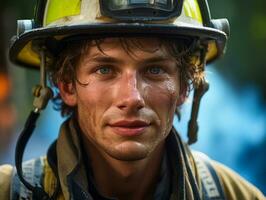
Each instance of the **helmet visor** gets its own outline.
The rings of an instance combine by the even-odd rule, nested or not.
[[[101,13],[105,16],[121,20],[134,21],[140,21],[163,20],[178,16],[181,14],[183,0],[107,0],[109,1],[104,0],[100,0]]]
[[[110,0],[112,1],[108,1],[108,7],[109,5],[110,9],[115,10],[133,8],[147,7],[151,7],[159,9],[164,9],[170,11],[172,11],[174,7],[173,0]]]

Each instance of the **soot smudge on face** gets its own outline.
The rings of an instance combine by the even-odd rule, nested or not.
[[[159,85],[157,84],[150,84],[146,83],[144,87],[143,97],[148,103],[146,104],[151,105],[161,105],[162,109],[163,110],[167,110],[163,116],[165,117],[165,120],[159,118],[157,124],[158,122],[159,127],[165,127],[163,131],[162,129],[161,131],[166,137],[172,127],[172,123],[176,107],[176,103],[178,98],[179,98],[179,90],[178,79],[174,79],[170,77],[169,78]],[[160,123],[164,122],[167,124],[162,124]],[[157,116],[162,116],[158,114],[157,112]],[[153,95],[156,93],[158,95]]]

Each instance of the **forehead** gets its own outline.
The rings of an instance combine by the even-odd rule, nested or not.
[[[123,54],[127,54],[131,57],[138,57],[141,55],[143,56],[151,54],[156,55],[161,54],[159,55],[169,56],[164,43],[159,39],[157,38],[153,38],[139,37],[137,38],[134,37],[130,38],[108,38],[97,40],[93,40],[88,43],[87,42],[86,49],[84,52],[85,56],[90,56],[94,54],[102,54],[107,56],[110,54],[114,54],[115,51],[122,51]]]
[[[83,48],[79,61],[79,66],[81,66],[83,62],[86,62],[97,57],[111,57],[122,60],[127,61],[125,60],[137,61],[141,62],[147,59],[159,58],[164,59],[175,60],[175,57],[169,53],[169,49],[165,43],[161,40],[157,38],[135,37],[125,38],[107,38],[88,41],[90,42],[85,43],[85,51]]]
[[[157,38],[137,37],[125,37],[123,38],[106,38],[99,40],[93,40],[90,46],[93,47],[93,46],[97,46],[97,42],[102,48],[115,48],[119,46],[125,45],[129,48],[139,48],[141,47],[148,50],[150,49],[151,50],[160,47],[162,42],[161,41],[161,40]]]

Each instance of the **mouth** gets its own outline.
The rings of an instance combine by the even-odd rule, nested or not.
[[[119,121],[109,124],[109,127],[117,134],[123,136],[136,136],[141,134],[145,132],[145,131],[150,125],[151,124],[141,120],[128,121],[126,120],[120,120],[122,121]]]

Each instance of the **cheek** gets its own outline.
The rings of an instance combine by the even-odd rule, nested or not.
[[[78,114],[80,122],[81,122],[82,130],[86,132],[91,132],[89,133],[94,134],[101,123],[102,117],[103,116],[105,111],[110,107],[111,103],[111,99],[107,97],[111,96],[109,88],[105,85],[97,84],[95,82],[91,81],[90,82],[87,86],[83,87],[79,86],[77,90],[77,101]]]
[[[176,107],[176,104],[179,97],[179,85],[177,81],[175,80],[170,79],[168,80],[163,82],[159,84],[147,84],[145,87],[144,92],[145,90],[144,95],[143,95],[147,103],[151,108],[156,113],[158,117],[160,122],[160,126],[165,129],[166,133],[172,126],[172,122],[174,115]]]
[[[166,111],[167,110],[169,111],[176,108],[176,103],[178,99],[179,95],[179,86],[177,83],[177,81],[169,79],[169,80],[163,82],[159,84],[146,84],[144,88],[144,92],[143,96],[148,103],[149,101],[149,104],[162,108]]]

